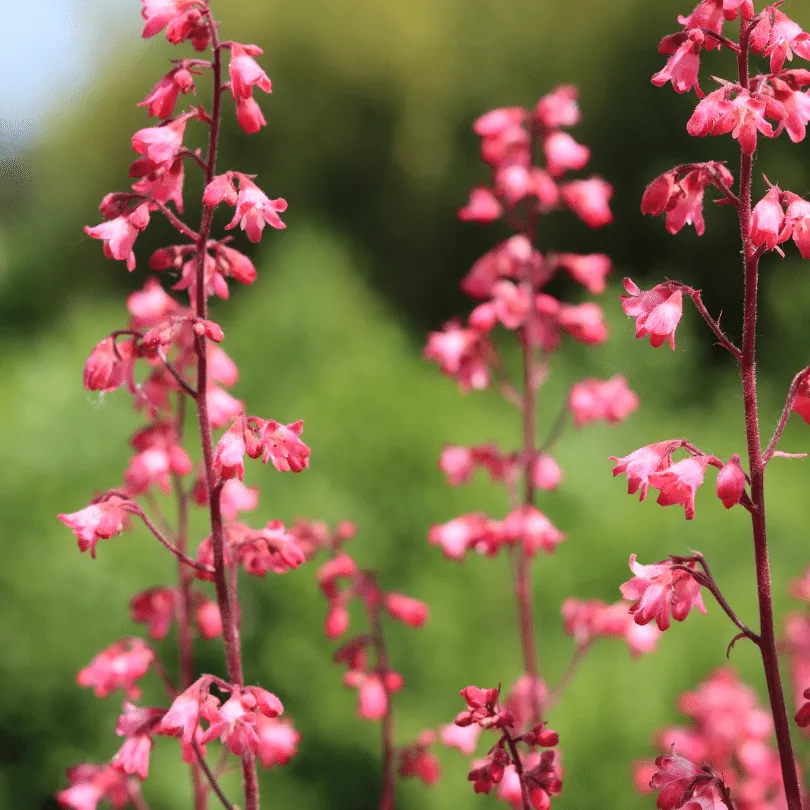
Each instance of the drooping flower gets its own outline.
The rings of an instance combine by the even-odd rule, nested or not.
[[[427,620],[429,612],[428,606],[421,601],[396,592],[388,592],[384,598],[384,605],[387,612],[394,618],[414,628],[423,626]]]
[[[610,258],[604,254],[590,254],[584,255],[565,253],[555,256],[557,265],[565,269],[568,274],[576,281],[581,284],[592,294],[602,294],[606,288],[606,278],[613,268]]]
[[[740,455],[735,453],[717,474],[717,495],[727,510],[739,502],[742,495],[745,490],[746,476],[740,464]]]
[[[591,422],[602,420],[615,424],[623,420],[638,407],[638,396],[630,390],[624,375],[616,375],[609,380],[587,379],[576,383],[569,392],[568,404],[573,415],[575,428]]]
[[[80,551],[90,550],[91,557],[95,559],[95,549],[99,539],[108,539],[122,532],[129,527],[128,511],[124,507],[128,500],[117,495],[110,495],[89,505],[75,513],[56,515],[60,520],[71,529],[77,538]]]
[[[137,106],[146,106],[148,115],[163,119],[171,117],[180,93],[186,94],[194,89],[193,79],[189,70],[184,67],[176,67],[162,77],[145,98]]]
[[[133,622],[146,624],[151,638],[158,640],[165,638],[174,619],[178,595],[176,588],[164,587],[156,587],[139,592],[130,601],[130,611]]]
[[[788,191],[785,196],[789,202],[785,216],[785,239],[790,235],[804,259],[810,259],[810,202]]]
[[[658,52],[669,56],[666,65],[652,77],[651,81],[656,87],[661,87],[668,82],[672,83],[673,90],[677,93],[686,93],[694,88],[698,97],[702,98],[704,94],[699,85],[700,52],[704,47],[705,37],[701,29],[691,29],[664,38],[659,45]]]
[[[303,420],[284,425],[273,420],[258,420],[253,418],[259,425],[259,440],[264,452],[262,460],[265,465],[269,460],[277,470],[281,472],[293,471],[297,473],[309,467],[310,448],[299,439],[303,429]]]
[[[550,133],[543,141],[542,145],[546,160],[547,171],[554,177],[558,177],[569,171],[575,171],[583,169],[589,161],[591,152],[589,148],[577,142],[567,133],[558,130]]]
[[[501,216],[502,206],[491,190],[486,187],[480,186],[471,190],[467,204],[458,211],[459,220],[477,222],[483,224],[495,221]]]
[[[133,248],[137,235],[147,227],[149,220],[149,209],[147,204],[143,203],[128,213],[121,215],[95,226],[85,226],[84,231],[93,238],[103,240],[103,249],[105,257],[126,262],[128,271],[133,271],[136,265],[136,260]]]
[[[575,180],[561,185],[560,192],[564,203],[570,209],[591,228],[597,228],[610,224],[613,220],[613,215],[609,207],[609,202],[613,194],[613,187],[602,178],[594,176],[586,180]]]
[[[553,553],[557,546],[565,539],[565,535],[552,524],[548,517],[535,507],[530,505],[523,505],[511,511],[504,520],[502,526],[502,536],[508,542],[522,544],[525,555],[532,557],[541,550],[549,554]]]
[[[758,247],[762,246],[767,250],[773,250],[779,242],[787,238],[787,234],[782,237],[785,225],[785,216],[780,199],[782,193],[778,186],[772,186],[764,197],[753,208],[751,219],[750,236],[752,244]]]
[[[121,810],[130,803],[132,792],[128,776],[109,764],[101,765],[85,763],[66,770],[70,786],[58,792],[55,797],[60,807],[75,810],[96,810],[100,801],[107,800],[115,810]]]
[[[546,129],[556,129],[574,126],[581,121],[581,115],[577,101],[578,97],[578,89],[571,85],[561,85],[538,101],[533,113],[538,122]]]
[[[672,458],[672,453],[682,445],[681,440],[670,440],[645,446],[624,457],[610,457],[616,464],[613,470],[614,477],[625,472],[628,477],[628,494],[640,493],[640,502],[645,499],[650,481],[650,476],[670,466]]]
[[[707,613],[701,595],[699,583],[687,572],[676,567],[672,561],[643,565],[637,562],[636,555],[631,554],[629,564],[634,577],[620,586],[622,596],[628,600],[635,600],[630,610],[637,624],[644,625],[654,620],[661,631],[667,630],[670,625],[670,616],[678,621],[683,621],[694,606],[702,613]],[[686,563],[689,568],[696,569],[696,562]]]
[[[297,755],[297,748],[302,736],[292,725],[290,721],[268,717],[260,713],[256,716],[254,727],[258,740],[256,753],[264,768],[271,768],[276,765],[286,765],[291,759]]]
[[[128,340],[117,343],[114,337],[107,337],[98,343],[89,356],[85,365],[83,377],[84,387],[89,391],[111,392],[126,383],[132,392],[135,387],[133,373],[136,354],[135,340]]]
[[[262,190],[244,175],[239,175],[239,191],[236,203],[236,209],[232,221],[225,227],[229,230],[235,228],[238,224],[247,234],[250,241],[257,242],[261,239],[262,232],[266,223],[277,229],[287,228],[278,215],[287,209],[287,202],[282,198],[272,200],[266,196]]]
[[[490,372],[486,361],[489,345],[486,337],[474,328],[465,329],[456,321],[450,321],[443,327],[442,331],[430,333],[424,352],[425,359],[436,361],[444,373],[456,379],[462,391],[480,390],[488,387],[490,382]]]
[[[706,468],[710,457],[703,455],[686,458],[667,468],[653,473],[648,478],[650,485],[660,490],[657,502],[661,506],[676,505],[683,505],[686,520],[694,519],[694,499],[697,489],[702,485]]]
[[[139,638],[131,637],[112,644],[95,656],[91,662],[78,673],[76,680],[80,686],[93,688],[97,697],[106,697],[118,689],[122,689],[128,698],[137,699],[141,694],[136,682],[145,675],[155,658],[155,654],[151,647]]]
[[[435,733],[431,730],[422,733],[414,742],[401,748],[399,752],[399,760],[398,773],[402,778],[413,777],[421,779],[428,786],[433,786],[441,780],[441,767],[438,759],[429,748],[435,741]]]
[[[651,346],[658,348],[668,340],[671,348],[675,350],[675,331],[682,315],[682,292],[677,289],[673,291],[668,283],[660,284],[648,291],[642,291],[627,277],[622,284],[629,295],[620,297],[625,314],[636,320],[636,338],[642,338],[649,334]]]
[[[186,122],[191,115],[187,114],[177,118],[162,126],[141,129],[132,136],[132,146],[134,150],[156,164],[167,164],[173,161],[182,145]]]

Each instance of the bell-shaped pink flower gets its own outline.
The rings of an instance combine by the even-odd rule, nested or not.
[[[163,119],[171,117],[180,93],[186,94],[194,89],[193,77],[186,67],[177,67],[162,77],[142,102],[136,106],[146,106],[148,115]]]
[[[217,603],[208,599],[202,599],[199,603],[195,610],[195,619],[199,633],[201,638],[208,639],[216,638],[222,636],[222,621],[220,609]]]
[[[231,90],[234,97],[249,98],[252,94],[252,88],[255,86],[267,93],[272,91],[271,81],[252,57],[262,55],[262,49],[255,45],[244,45],[234,42],[231,46],[231,52],[229,66],[229,72],[231,84]]]
[[[183,760],[188,763],[195,761],[193,744],[196,739],[199,745],[203,742],[200,724],[201,719],[211,723],[218,719],[219,700],[209,693],[211,677],[204,674],[187,689],[175,698],[170,707],[156,728],[154,732],[180,738]]]
[[[84,231],[93,238],[103,240],[103,248],[105,257],[126,262],[128,271],[134,270],[136,262],[133,246],[139,232],[143,231],[147,227],[149,220],[149,206],[145,203],[138,206],[127,214],[123,214],[96,226],[85,226]]]
[[[262,232],[266,223],[277,229],[282,229],[286,227],[278,215],[287,209],[287,201],[281,198],[271,200],[247,177],[239,175],[239,190],[234,217],[225,229],[232,229],[238,224],[247,234],[250,241],[257,242],[261,239]]]
[[[559,131],[553,131],[543,140],[542,145],[546,160],[547,171],[554,177],[558,177],[569,171],[577,171],[583,169],[587,164],[590,158],[591,150],[587,147],[578,143],[567,133]]]
[[[786,233],[781,239],[785,224],[785,215],[781,203],[781,191],[778,186],[772,186],[766,194],[754,207],[752,213],[750,235],[752,244],[758,247],[762,246],[768,250],[773,250],[779,242],[789,237]]]
[[[694,791],[690,789],[703,782],[705,790],[706,772],[684,757],[673,754],[664,754],[655,760],[657,770],[653,776],[649,786],[660,791],[656,804],[660,810],[675,810],[684,806],[692,799]],[[695,802],[696,807],[703,807],[703,805]],[[713,801],[708,807],[715,806]]]
[[[107,800],[113,808],[124,808],[130,803],[132,791],[129,784],[129,776],[109,764],[99,765],[86,763],[68,769],[67,775],[70,786],[57,793],[55,797],[60,807],[75,810],[95,810],[101,801]]]
[[[532,558],[540,549],[549,554],[553,553],[557,546],[565,539],[565,535],[553,525],[549,519],[539,509],[530,505],[524,505],[513,510],[503,521],[503,538],[512,543],[521,543],[525,554]]]
[[[563,474],[562,470],[557,462],[549,454],[539,454],[535,458],[531,467],[531,479],[534,486],[539,489],[545,491],[555,491],[559,486],[562,480]]]
[[[651,80],[655,86],[661,87],[668,82],[672,83],[673,90],[677,93],[686,93],[694,88],[698,97],[702,98],[704,94],[699,85],[700,53],[704,46],[705,37],[701,29],[692,29],[683,32],[665,37],[660,44],[658,50],[660,54],[670,55],[665,67],[654,75]]]
[[[423,626],[427,620],[429,612],[428,606],[419,600],[394,592],[385,594],[384,601],[385,609],[392,617],[414,628]]]
[[[277,765],[286,765],[291,759],[297,755],[297,748],[302,736],[292,725],[289,721],[272,718],[259,714],[256,718],[254,728],[259,741],[255,751],[264,768],[271,768]]]
[[[485,359],[489,346],[486,338],[474,328],[465,329],[456,321],[450,321],[443,327],[442,331],[430,333],[427,344],[423,353],[426,359],[437,362],[444,373],[456,379],[462,391],[479,390],[487,388],[490,382],[490,372]]]
[[[717,495],[727,510],[739,502],[742,495],[745,490],[746,476],[740,464],[740,455],[735,453],[717,474]]]
[[[139,638],[132,637],[122,640],[111,645],[94,657],[92,661],[78,673],[76,680],[80,686],[93,688],[97,697],[106,697],[118,689],[122,689],[128,698],[137,699],[141,694],[136,682],[145,675],[155,658],[155,654],[151,647]]]
[[[571,337],[589,346],[597,345],[604,342],[609,336],[607,324],[604,319],[604,314],[601,306],[592,301],[577,305],[562,304],[559,308],[557,315],[557,322]]]
[[[429,786],[433,786],[441,780],[441,766],[439,760],[429,749],[435,739],[435,732],[429,731],[421,734],[415,742],[400,749],[398,773],[401,778],[416,777]]]
[[[606,288],[606,278],[612,269],[612,262],[606,254],[590,254],[584,255],[565,253],[556,255],[556,264],[565,269],[572,279],[583,285],[591,294],[602,294]]]
[[[668,339],[671,349],[675,350],[675,331],[682,315],[682,294],[680,290],[672,291],[668,284],[660,284],[648,291],[642,291],[628,278],[622,283],[629,296],[620,296],[625,314],[636,320],[636,338],[642,338],[649,334],[652,347],[660,347]]]
[[[432,526],[429,533],[429,543],[441,546],[444,554],[448,558],[462,560],[468,549],[473,548],[490,534],[490,522],[483,513],[472,513],[454,519],[444,524],[437,524]]]
[[[129,511],[124,507],[129,501],[117,495],[111,495],[93,503],[75,513],[56,515],[60,520],[71,529],[77,538],[80,551],[90,550],[91,557],[95,559],[95,551],[98,540],[111,538],[129,528]]]
[[[98,343],[86,361],[83,377],[84,387],[89,391],[111,392],[126,383],[130,389],[134,391],[135,385],[133,377],[134,364],[136,355],[135,340],[129,340],[117,343],[113,337],[107,337]]]
[[[297,473],[309,467],[310,448],[299,439],[303,429],[303,420],[284,425],[272,420],[262,422],[260,430],[260,441],[264,451],[262,462],[266,464],[269,460],[277,470],[281,472],[292,471]]]
[[[176,588],[164,587],[158,587],[139,592],[130,601],[130,611],[132,620],[137,623],[143,623],[147,625],[150,637],[156,640],[161,640],[167,635],[175,616],[178,594]]]
[[[241,129],[247,134],[256,134],[262,127],[266,125],[266,121],[259,105],[252,96],[245,97],[237,96],[234,98],[237,121]],[[280,205],[284,200],[277,200],[272,202]],[[277,211],[283,211],[284,209],[277,209]],[[273,227],[279,227],[277,224]]]
[[[597,228],[610,224],[613,220],[613,215],[609,207],[609,202],[613,195],[613,187],[602,178],[594,176],[586,180],[576,180],[563,184],[560,189],[563,202],[571,210],[591,228]]]
[[[587,379],[575,384],[569,392],[568,404],[573,415],[575,428],[590,422],[604,420],[614,424],[620,422],[637,408],[639,401],[637,395],[630,390],[623,375],[616,375],[609,380]]]
[[[671,465],[672,453],[683,444],[680,440],[670,440],[642,447],[623,458],[610,457],[616,464],[613,470],[613,477],[626,472],[628,479],[628,494],[640,493],[640,502],[645,499],[649,483],[650,476]]]
[[[706,612],[700,591],[700,586],[690,574],[682,570],[673,568],[674,563],[670,561],[648,565],[638,564],[634,553],[630,558],[629,564],[634,577],[620,586],[622,596],[628,600],[636,600],[630,609],[636,623],[642,625],[654,621],[662,632],[670,627],[670,615],[678,621],[683,621],[694,606],[702,613]]]
[[[677,21],[687,29],[708,29],[719,35],[722,31],[725,19],[723,5],[724,0],[701,0],[692,12],[686,16],[678,15]]]
[[[466,726],[460,726],[454,723],[442,725],[440,733],[441,742],[446,746],[458,749],[461,753],[470,756],[474,753],[476,748],[481,729],[477,724],[473,724]]]
[[[374,720],[383,718],[388,709],[388,693],[382,678],[375,672],[361,678],[358,688],[358,716],[364,719]]]
[[[656,503],[663,506],[674,505],[682,505],[684,509],[686,520],[694,519],[694,499],[697,489],[702,485],[709,456],[695,456],[684,459],[661,471],[652,473],[649,477],[649,484],[661,491]]]
[[[803,31],[801,27],[778,8],[771,6],[763,16],[770,30],[767,45],[763,52],[763,56],[770,56],[770,73],[779,73],[782,69],[786,60],[792,61],[794,53],[806,60],[810,60],[810,34]],[[764,25],[760,21],[759,26]]]
[[[471,190],[467,204],[458,211],[459,220],[476,222],[484,224],[497,220],[502,215],[502,206],[491,190],[483,185]]]
[[[244,437],[246,426],[244,418],[240,417],[234,423],[222,436],[217,443],[213,460],[213,468],[222,478],[227,479],[237,477],[241,481],[244,477],[244,457],[246,450]]]
[[[186,24],[190,25],[195,24],[200,15],[199,11],[194,10],[198,4],[198,0],[141,0],[142,5],[141,14],[145,22],[142,37],[149,38],[155,35],[172,23],[176,26]],[[186,16],[194,11],[197,16],[194,22],[186,22]]]
[[[578,89],[571,85],[561,85],[539,100],[532,114],[541,126],[547,129],[556,129],[574,126],[581,121],[581,115],[577,101],[578,97]]]
[[[162,126],[141,129],[132,136],[132,146],[134,150],[156,164],[165,164],[173,161],[182,144],[186,122],[190,115],[184,115]]]
[[[785,217],[785,239],[789,233],[804,259],[810,259],[810,202],[789,192],[785,195],[789,202]]]

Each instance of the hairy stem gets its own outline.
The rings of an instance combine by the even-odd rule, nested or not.
[[[764,481],[765,463],[762,451],[758,415],[756,368],[756,336],[758,293],[758,268],[759,254],[751,243],[751,186],[753,157],[743,153],[741,157],[740,186],[738,213],[743,250],[745,290],[742,349],[740,364],[751,486],[751,512],[760,621],[760,649],[774,723],[787,806],[789,810],[801,810],[802,804],[778,659],[774,627],[771,579],[769,565],[766,525]],[[741,33],[738,60],[739,80],[743,87],[748,87],[749,77],[748,52],[750,30],[740,14]]]
[[[244,681],[238,621],[228,586],[225,557],[223,523],[220,506],[221,486],[216,482],[213,466],[213,445],[207,398],[208,378],[206,336],[195,334],[195,348],[197,356],[197,393],[196,402],[208,497],[214,565],[215,588],[222,621],[224,650],[228,676],[232,684],[243,685]],[[215,175],[218,144],[221,121],[222,74],[222,52],[218,37],[217,27],[209,9],[207,20],[211,36],[213,85],[205,177],[205,184],[209,184]],[[196,247],[196,284],[195,307],[197,318],[207,318],[207,302],[204,274],[208,240],[211,232],[213,210],[204,205]],[[259,788],[254,756],[247,752],[241,757],[245,800],[245,810],[259,810]]]

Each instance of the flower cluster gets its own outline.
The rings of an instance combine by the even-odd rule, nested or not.
[[[69,772],[70,787],[57,796],[62,807],[86,810],[103,798],[120,808],[134,795],[130,779],[115,776],[121,772],[146,779],[153,734],[179,736],[184,760],[191,765],[196,806],[205,805],[204,771],[216,792],[221,790],[205,760],[205,744],[217,738],[242,764],[245,810],[259,810],[256,758],[266,767],[285,763],[294,755],[299,734],[277,718],[283,710],[277,696],[257,686],[245,686],[239,644],[239,607],[235,598],[238,566],[254,577],[301,566],[307,555],[279,520],[255,530],[238,519],[258,505],[257,489],[244,485],[244,455],[271,463],[279,472],[300,472],[309,466],[309,449],[301,439],[303,421],[288,423],[246,415],[244,404],[230,393],[240,376],[236,365],[220,346],[224,332],[209,314],[209,298],[229,296],[229,282],[251,285],[258,275],[251,259],[231,245],[233,237],[215,238],[212,233],[213,210],[222,203],[235,209],[227,231],[239,226],[254,243],[261,239],[265,225],[282,230],[286,201],[267,197],[250,174],[232,171],[217,174],[216,166],[223,93],[231,96],[239,126],[250,135],[266,123],[253,91],[271,92],[271,82],[256,60],[263,52],[255,45],[221,40],[208,0],[141,0],[145,38],[164,32],[173,45],[189,42],[200,56],[179,58],[139,104],[160,123],[138,130],[130,140],[136,156],[130,166],[131,190],[106,194],[100,205],[103,223],[85,228],[87,235],[102,242],[105,256],[136,270],[135,242],[157,214],[178,232],[179,242],[156,249],[149,261],[150,269],[169,278],[178,298],[166,291],[157,275],[128,297],[129,322],[97,343],[84,366],[84,387],[103,395],[124,388],[147,423],[131,437],[132,454],[119,486],[107,490],[77,512],[58,516],[75,534],[80,550],[96,554],[98,542],[121,534],[136,517],[180,563],[176,581],[147,588],[130,601],[132,620],[145,624],[152,639],[161,640],[177,625],[180,694],[155,649],[138,638],[125,638],[102,651],[78,674],[78,682],[104,697],[121,688],[128,699],[138,699],[140,679],[151,669],[161,678],[172,702],[168,708],[126,706],[116,731],[127,740],[108,766],[82,766]],[[223,638],[228,680],[194,673],[194,626],[200,639]],[[204,187],[200,225],[194,228],[183,220],[185,167],[201,168]],[[209,112],[201,104],[178,109],[181,96],[196,92],[195,76],[212,75],[213,96]],[[208,512],[210,531],[191,558],[190,511],[195,504]],[[196,416],[201,461],[195,465],[189,452],[189,410]],[[178,510],[174,526],[159,509],[156,495],[174,497]],[[205,129],[206,151],[188,144],[194,127]],[[214,582],[215,599],[205,593],[206,581]],[[229,696],[224,702],[210,692],[212,687]],[[217,443],[211,433],[226,429]]]
[[[708,810],[717,806],[731,795],[735,806],[747,810],[771,810],[785,802],[778,753],[772,745],[773,722],[769,713],[761,707],[753,689],[741,682],[732,669],[720,669],[694,691],[681,695],[679,709],[690,718],[690,725],[666,728],[657,735],[656,745],[670,752],[659,757],[654,762],[637,762],[635,768],[637,786],[641,791],[659,790],[658,807],[662,810],[674,810],[685,807],[689,810]]]

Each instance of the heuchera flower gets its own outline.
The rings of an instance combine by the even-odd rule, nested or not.
[[[160,640],[166,637],[174,618],[177,601],[177,589],[168,587],[157,587],[137,593],[130,601],[130,613],[134,622],[147,624],[150,637],[156,640]]]
[[[133,792],[127,775],[109,764],[99,765],[86,763],[67,769],[67,776],[70,786],[56,794],[56,799],[61,807],[73,810],[96,810],[100,801],[107,800],[115,810],[121,810],[129,804]]]
[[[132,636],[115,643],[96,655],[91,662],[78,673],[76,681],[80,686],[93,688],[97,697],[105,698],[120,687],[130,699],[137,699],[141,694],[136,682],[145,675],[155,657],[154,651],[142,640]]]
[[[717,495],[727,510],[739,502],[742,495],[745,490],[746,476],[740,464],[740,455],[735,453],[717,474]]]
[[[646,497],[650,476],[670,466],[673,452],[683,444],[678,440],[670,440],[645,446],[622,458],[610,457],[616,464],[613,470],[613,476],[624,473],[628,474],[628,494],[640,493],[639,501],[643,501]]]
[[[704,94],[699,85],[700,51],[704,48],[705,37],[701,29],[693,29],[665,37],[658,46],[658,52],[669,57],[664,68],[652,76],[651,82],[657,87],[661,87],[668,82],[672,83],[673,90],[677,93],[686,93],[694,88],[698,97],[703,98]]]
[[[91,557],[95,558],[96,545],[99,539],[108,539],[120,533],[129,527],[128,512],[122,505],[130,503],[125,499],[117,495],[111,495],[84,508],[74,513],[56,515],[60,520],[71,529],[77,538],[80,551],[90,550]]]
[[[794,53],[805,59],[810,61],[810,34],[803,32],[800,26],[777,8],[770,5],[762,15],[764,19],[760,22],[758,27],[762,27],[764,22],[766,28],[770,27],[768,42],[763,52],[763,56],[770,56],[770,73],[777,73],[782,70],[786,59],[792,61]]]
[[[127,214],[123,214],[93,227],[87,225],[83,230],[91,237],[103,241],[103,248],[105,257],[118,260],[125,261],[129,271],[135,270],[136,260],[133,248],[137,235],[147,227],[149,220],[149,212],[148,205],[144,203],[138,206]]]
[[[247,176],[239,174],[239,190],[236,203],[236,208],[233,219],[225,228],[229,230],[235,228],[239,224],[241,229],[245,231],[250,241],[255,242],[260,241],[265,223],[276,229],[282,229],[287,228],[278,215],[287,209],[287,201],[281,198],[271,200]]]
[[[502,526],[502,537],[510,543],[521,543],[525,554],[529,557],[534,557],[540,549],[550,555],[565,537],[538,508],[530,505],[523,505],[513,510],[504,520]]]
[[[563,184],[560,189],[563,202],[570,209],[591,228],[598,228],[611,223],[614,219],[608,204],[613,194],[613,189],[611,185],[601,178],[595,176],[585,180],[576,180]]]
[[[784,197],[789,201],[785,217],[785,231],[784,238],[792,237],[803,259],[810,259],[810,202],[788,191]]]
[[[297,473],[309,467],[310,448],[300,440],[304,422],[301,420],[285,425],[272,420],[256,420],[260,425],[259,440],[264,453],[262,460],[265,465],[269,460],[277,470],[281,472],[293,471]]]
[[[444,373],[456,379],[462,391],[481,390],[487,388],[490,382],[490,372],[485,359],[488,349],[488,340],[475,329],[465,329],[456,321],[450,321],[444,327],[442,331],[430,333],[428,341],[423,353],[426,359],[437,362]]]
[[[136,352],[136,345],[134,340],[127,340],[117,344],[113,337],[107,337],[98,343],[89,356],[85,365],[83,379],[84,388],[90,391],[111,392],[126,383],[131,392],[134,392],[135,386],[133,375]]]
[[[132,136],[132,146],[134,150],[156,164],[166,164],[172,162],[182,145],[186,122],[192,114],[185,114],[162,126],[141,129]]]
[[[711,777],[707,778],[707,772],[685,758],[674,754],[663,754],[654,761],[657,769],[650,782],[650,787],[660,791],[656,804],[660,810],[675,810],[688,804],[689,808],[715,808],[715,804]],[[707,805],[701,799],[708,799]]]
[[[546,160],[547,171],[554,177],[558,177],[569,171],[575,171],[583,169],[587,164],[590,158],[591,150],[587,147],[578,143],[567,133],[559,131],[554,131],[544,138],[542,145]]]
[[[624,375],[616,375],[609,380],[587,379],[574,384],[569,392],[568,405],[574,417],[574,426],[579,427],[591,422],[602,420],[615,424],[623,420],[638,407],[639,401],[637,395],[630,390]]]
[[[573,637],[579,648],[586,648],[598,638],[611,638],[624,639],[632,656],[636,656],[654,651],[656,647],[661,633],[654,625],[637,625],[628,611],[626,602],[607,604],[598,600],[583,600],[567,598],[561,606],[565,632]]]
[[[254,729],[258,738],[256,753],[263,766],[268,769],[278,765],[286,765],[297,753],[297,747],[301,739],[301,735],[288,720],[282,720],[266,716],[260,713],[255,716]]]
[[[197,8],[198,0],[141,0],[142,4],[141,14],[145,22],[142,37],[149,38],[155,35],[168,26],[167,38],[173,45],[181,42],[188,34],[191,28],[197,24],[201,16]]]
[[[126,774],[135,774],[143,780],[148,777],[149,759],[153,743],[152,734],[156,726],[165,714],[166,710],[158,708],[138,707],[125,701],[123,713],[119,717],[116,727],[116,734],[127,738],[111,761],[112,766]]]
[[[778,186],[773,186],[759,202],[753,208],[751,220],[750,237],[752,244],[758,247],[763,247],[768,250],[773,250],[780,241],[784,241],[788,236],[781,237],[785,224],[785,215],[780,200],[781,191]]]
[[[189,70],[184,67],[176,67],[161,78],[146,97],[137,106],[146,106],[148,115],[163,119],[171,117],[180,93],[186,94],[194,89],[193,79]]]
[[[666,506],[679,504],[683,506],[686,519],[690,520],[694,518],[694,499],[697,489],[702,485],[706,469],[710,456],[696,456],[684,459],[663,470],[650,474],[648,478],[650,485],[661,491],[657,500],[658,505]]]
[[[218,717],[219,700],[209,693],[211,677],[204,674],[187,689],[175,698],[170,707],[156,728],[154,732],[180,738],[183,760],[188,763],[195,761],[193,744],[195,740],[201,743],[200,719],[212,722]]]
[[[435,741],[435,732],[430,730],[422,732],[414,742],[401,748],[399,752],[399,762],[398,773],[402,778],[413,777],[421,779],[428,786],[433,786],[441,780],[441,766],[436,756],[429,750]]]
[[[480,186],[471,190],[467,204],[458,211],[459,220],[476,222],[484,224],[497,220],[502,215],[502,206],[491,190],[486,187]]]
[[[394,618],[414,628],[423,626],[427,620],[429,612],[428,606],[421,601],[396,592],[388,592],[384,598],[384,605],[387,612]]]
[[[580,122],[581,115],[577,101],[578,97],[578,90],[575,86],[567,85],[561,85],[538,101],[533,112],[533,116],[545,129],[555,129],[574,126]]]
[[[629,295],[620,297],[625,314],[636,320],[636,338],[642,338],[650,334],[650,344],[654,347],[660,347],[668,339],[671,349],[675,350],[675,331],[682,315],[682,294],[680,290],[673,291],[668,283],[660,284],[648,291],[642,291],[627,277],[622,284]]]
[[[571,278],[584,286],[591,294],[602,294],[606,288],[606,278],[613,268],[610,258],[604,254],[591,254],[583,255],[564,253],[555,256],[557,265],[565,269]]]
[[[686,571],[674,568],[675,563],[668,561],[647,565],[638,564],[634,553],[630,558],[629,565],[635,576],[620,586],[622,596],[628,600],[636,600],[630,609],[636,623],[642,625],[646,624],[654,620],[661,631],[667,630],[670,625],[670,614],[678,621],[683,621],[694,606],[705,615],[706,611],[702,598],[698,582]],[[696,568],[696,563],[690,562],[687,567]]]

